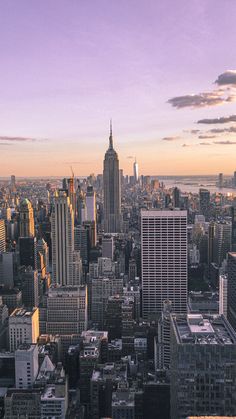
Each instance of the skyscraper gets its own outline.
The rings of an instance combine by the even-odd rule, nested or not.
[[[20,233],[20,237],[32,237],[35,235],[34,226],[34,215],[33,208],[31,203],[28,199],[24,199],[21,203],[20,205],[20,209],[19,213],[20,217],[20,223],[19,227]]]
[[[112,125],[110,125],[109,147],[105,154],[104,163],[103,177],[104,191],[104,228],[105,232],[111,233],[115,233],[120,231],[121,225],[121,203],[120,184],[119,163],[118,156],[116,152],[113,147]]]
[[[6,251],[6,238],[5,221],[2,219],[0,219],[0,253]]]
[[[55,197],[54,205],[52,215],[52,257],[53,279],[54,283],[61,285],[73,285],[73,262],[74,240],[74,214],[70,200],[65,191],[59,191]]]
[[[163,301],[170,300],[172,304],[173,312],[180,313],[185,313],[187,309],[187,211],[182,211],[178,210],[172,211],[167,210],[163,211],[155,210],[141,210],[141,234],[142,256],[142,275],[143,317],[147,318],[154,315],[160,314],[163,308]]]
[[[199,191],[199,205],[200,213],[204,215],[206,217],[208,217],[210,208],[210,192],[206,189],[201,188]]]
[[[135,161],[133,165],[134,181],[136,183],[138,183],[139,178],[138,169],[138,164],[136,160],[136,159],[135,157]]]
[[[232,252],[231,251],[228,255],[227,266],[228,275],[227,294],[227,318],[230,323],[234,329],[235,331],[236,329],[236,253]]]

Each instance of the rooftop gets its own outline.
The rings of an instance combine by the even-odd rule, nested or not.
[[[34,314],[38,309],[37,307],[33,308],[32,310],[28,310],[23,308],[16,308],[12,313],[10,316],[10,318],[15,317],[32,317]]]
[[[190,344],[231,345],[233,344],[236,345],[236,335],[235,333],[227,321],[223,316],[216,315],[214,316],[198,314],[190,314],[186,315],[172,315],[172,318],[175,332],[178,343]]]

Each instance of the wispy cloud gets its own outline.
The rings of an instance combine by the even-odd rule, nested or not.
[[[223,117],[208,119],[202,119],[196,122],[199,124],[223,124],[232,122],[236,122],[236,115],[230,115],[232,116]]]
[[[28,137],[21,137],[5,136],[0,136],[0,141],[18,142],[31,142],[38,141],[37,139]]]
[[[216,138],[216,135],[199,135],[198,138],[201,139],[211,139]]]
[[[178,136],[169,136],[167,137],[163,137],[162,140],[165,141],[169,141],[169,142],[178,140],[180,137]]]
[[[235,134],[236,132],[236,126],[232,126],[228,128],[214,128],[208,131],[208,132],[213,134],[230,133]]]
[[[222,140],[220,141],[214,141],[214,144],[223,145],[232,145],[236,144],[236,141]]]
[[[211,146],[212,144],[208,142],[202,142],[198,144],[201,146]]]
[[[127,156],[127,159],[134,159],[134,157],[132,156]]]
[[[219,105],[227,101],[228,101],[228,97],[225,98],[221,93],[217,91],[212,91],[214,92],[205,92],[198,94],[185,95],[171,98],[168,101],[169,104],[178,109],[191,107],[189,108],[197,108],[213,106]]]
[[[184,143],[183,145],[182,143],[182,147],[190,147],[192,145],[188,144]]]
[[[11,146],[14,144],[10,143],[0,142],[0,146]]]

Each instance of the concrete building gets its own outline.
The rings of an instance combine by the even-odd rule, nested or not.
[[[111,258],[109,259],[113,260],[114,254],[114,238],[113,236],[105,235],[102,238],[102,257],[107,258]]]
[[[31,203],[28,199],[24,199],[21,203],[20,205],[19,216],[20,217],[19,224],[19,236],[22,237],[34,237],[35,233],[34,222],[34,213],[33,208]]]
[[[227,294],[227,318],[230,323],[234,329],[235,331],[236,329],[236,253],[231,251],[228,255],[227,266],[228,273]]]
[[[12,252],[5,252],[1,253],[0,251],[0,285],[2,285],[8,288],[12,288],[14,285],[14,276],[16,261],[16,254]]]
[[[141,234],[142,256],[142,297],[143,317],[146,319],[157,315],[161,313],[163,305],[163,301],[168,300],[172,302],[173,311],[179,313],[184,313],[187,309],[187,211],[173,210],[175,211],[167,210],[164,211],[154,210],[147,211],[142,209],[141,214]]]
[[[0,219],[0,253],[2,252],[6,252],[6,238],[5,221],[2,219]]]
[[[219,280],[219,314],[223,314],[227,319],[227,309],[228,291],[228,277],[225,273],[224,275],[220,275]]]
[[[30,344],[32,343],[36,343],[39,336],[39,313],[38,308],[34,308],[32,311],[28,311],[22,308],[16,308],[12,313],[9,318],[9,343],[10,351],[14,351],[22,344],[26,343]]]
[[[171,370],[170,378],[171,382],[171,419],[184,419],[190,415],[195,415],[236,416],[236,400],[234,396],[236,389],[236,335],[231,326],[223,316],[204,316],[200,314],[178,315],[173,314],[171,317],[171,362],[170,366]]]
[[[52,276],[54,284],[63,285],[73,285],[73,262],[74,240],[74,214],[70,200],[65,191],[60,191],[55,195],[52,217]]]
[[[17,350],[15,352],[15,384],[17,389],[32,388],[38,373],[38,346],[35,344],[26,344],[26,343],[18,346]]]
[[[84,286],[65,286],[63,287],[52,287],[49,289],[47,294],[44,298],[44,302],[40,308],[40,333],[52,334],[67,335],[78,334],[87,329],[87,288]]]

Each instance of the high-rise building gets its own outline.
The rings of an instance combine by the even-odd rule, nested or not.
[[[11,175],[10,184],[10,188],[12,193],[15,193],[16,191],[16,179],[15,175]]]
[[[92,185],[87,187],[86,197],[87,215],[87,220],[85,221],[92,221],[96,222],[96,195]]]
[[[24,199],[21,203],[20,205],[19,216],[20,217],[19,224],[19,236],[22,237],[32,237],[35,235],[34,220],[34,213],[33,208],[31,203],[28,199]]]
[[[223,173],[219,173],[218,182],[219,189],[220,188],[224,187],[223,186]]]
[[[236,207],[231,207],[232,226],[231,242],[231,246],[232,252],[236,252]]]
[[[231,251],[231,244],[232,240],[231,238],[232,230],[232,226],[230,222],[216,222],[215,224],[214,239],[214,248],[213,252],[214,256],[214,262],[219,265],[220,267],[224,259],[226,259],[227,253]]]
[[[78,334],[87,329],[87,288],[84,286],[64,286],[60,287],[51,287],[48,291],[43,307],[40,307],[40,333],[67,335]]]
[[[118,156],[116,152],[113,147],[112,125],[110,128],[109,147],[105,154],[104,163],[103,177],[104,197],[104,228],[105,232],[111,233],[115,233],[120,231],[121,227],[121,201],[120,184],[119,163]]]
[[[206,219],[209,215],[210,205],[210,192],[206,189],[201,188],[199,191],[199,205],[200,213],[206,217]]]
[[[31,344],[32,343],[36,343],[39,336],[39,312],[38,308],[35,308],[31,311],[21,308],[16,308],[12,313],[9,318],[9,341],[10,351],[14,351],[22,344],[27,343]]]
[[[0,251],[0,285],[2,285],[8,288],[12,288],[14,285],[14,276],[16,264],[17,257],[16,253],[12,252],[5,252],[1,253]]]
[[[36,237],[20,237],[19,240],[19,261],[21,266],[25,266],[26,267],[31,266],[33,270],[37,268],[37,244]]]
[[[39,287],[38,272],[37,270],[33,270],[32,267],[27,267],[27,268],[23,270],[20,274],[21,280],[22,300],[25,307],[29,308],[38,307],[39,303]]]
[[[6,238],[5,221],[2,219],[0,219],[0,253],[6,251]]]
[[[171,372],[170,376],[171,388],[171,419],[184,419],[189,416],[236,416],[236,401],[233,396],[236,390],[236,335],[231,326],[223,316],[208,316],[199,314],[177,315],[171,315],[171,358],[170,368]]]
[[[173,207],[176,208],[180,208],[180,191],[176,186],[173,190],[173,196],[172,194],[173,203]]]
[[[138,168],[138,164],[135,157],[135,161],[133,165],[133,171],[134,175],[133,173],[134,179],[134,181],[137,185],[139,178]]]
[[[109,235],[104,235],[102,238],[102,257],[109,258],[112,260],[113,260],[114,254],[114,237]]]
[[[47,244],[43,238],[39,240],[38,239],[37,246],[37,252],[41,254],[42,254],[43,258],[44,267],[46,268],[46,272],[48,272],[49,266],[49,249]]]
[[[145,318],[151,317],[161,313],[164,300],[171,300],[173,312],[180,313],[185,313],[187,309],[187,215],[187,211],[183,210],[168,211],[150,210],[151,211],[141,210],[141,234],[142,256],[142,294],[143,316]]]
[[[219,314],[223,314],[227,319],[227,302],[228,296],[227,298],[228,288],[228,276],[225,274],[219,276]]]
[[[55,197],[52,215],[52,274],[54,283],[61,285],[73,285],[73,262],[74,240],[74,214],[70,200],[65,191],[60,190]]]
[[[231,251],[228,255],[227,264],[228,277],[227,290],[227,318],[230,323],[234,329],[235,331],[236,329],[236,253]]]
[[[32,387],[35,381],[36,377],[38,373],[38,346],[35,344],[31,344],[21,344],[15,352],[15,375],[16,387],[17,389],[30,388]]]

